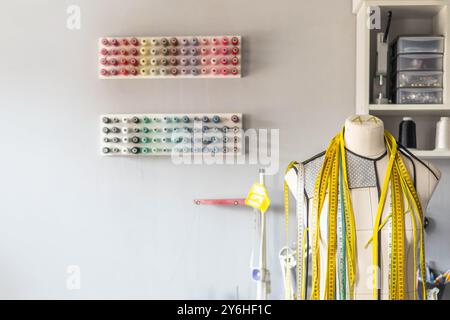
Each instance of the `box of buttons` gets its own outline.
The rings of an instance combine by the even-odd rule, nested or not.
[[[153,37],[104,37],[99,40],[99,78],[104,79],[145,79],[150,78],[154,79],[163,78],[238,78],[242,76],[241,59],[241,36],[185,36]]]
[[[220,113],[218,114],[110,114],[101,116],[101,154],[109,156],[133,156],[140,155],[144,156],[182,154],[207,154],[240,155],[243,147],[243,128],[242,113]]]

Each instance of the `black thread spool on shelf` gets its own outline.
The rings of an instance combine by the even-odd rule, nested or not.
[[[417,147],[416,136],[416,125],[412,118],[410,117],[404,117],[399,126],[399,137],[398,139],[400,144],[407,148],[411,148],[414,149]]]

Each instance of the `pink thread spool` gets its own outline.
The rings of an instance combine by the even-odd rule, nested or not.
[[[171,74],[175,76],[175,74],[176,76],[178,72],[177,68],[172,68],[170,72]]]
[[[221,71],[222,75],[224,75],[225,76],[229,74],[229,72],[228,68],[222,68]]]
[[[219,49],[215,47],[212,47],[211,49],[211,53],[217,55],[219,53]]]
[[[125,56],[128,55],[128,51],[125,49],[121,49],[120,52],[120,54]]]
[[[224,47],[221,49],[222,56],[223,55],[227,55],[229,53],[228,48]]]
[[[210,62],[212,63],[210,64],[217,65],[218,61],[216,58],[211,58]]]
[[[139,40],[136,38],[132,38],[130,41],[131,44],[135,46],[138,46],[139,44]]]
[[[109,55],[109,51],[105,48],[101,49],[101,54],[105,56],[108,55]]]
[[[102,58],[100,61],[101,64],[104,65],[108,65],[108,60],[106,58]]]
[[[121,42],[123,46],[128,46],[129,45],[129,41],[126,39],[122,39]]]
[[[115,76],[118,74],[117,70],[113,69],[111,70],[110,71],[110,75]]]
[[[202,45],[207,45],[209,43],[207,38],[202,38],[201,41]]]
[[[124,76],[127,76],[129,73],[127,69],[124,68],[120,70],[120,74]]]
[[[117,39],[112,39],[111,42],[112,45],[115,46],[119,46],[120,43],[119,42]]]
[[[222,65],[227,65],[228,63],[228,59],[226,58],[222,58],[220,61]]]
[[[184,58],[180,59],[180,64],[184,66],[186,66],[188,63],[188,59]]]
[[[201,59],[201,64],[203,65],[207,65],[208,63],[208,58],[204,57]]]
[[[233,57],[231,60],[231,63],[234,65],[238,65],[239,63],[239,59],[237,57]]]
[[[109,74],[108,70],[104,69],[101,69],[100,72],[101,75],[104,76],[108,76]]]
[[[117,60],[113,58],[114,59],[110,59],[109,63],[114,66],[118,65],[118,61]]]
[[[206,68],[202,68],[201,71],[202,74],[207,74],[208,73],[208,69]]]
[[[130,71],[130,74],[134,76],[136,76],[138,74],[138,70],[134,68],[133,67]]]
[[[133,56],[137,56],[139,53],[137,49],[136,48],[132,48],[130,51],[130,52]]]
[[[235,68],[234,67],[231,71],[232,75],[238,75],[239,74],[239,70]]]
[[[239,38],[237,37],[232,37],[231,40],[232,45],[238,45],[239,43]]]
[[[208,53],[208,48],[206,47],[202,47],[201,50],[201,54],[203,55],[207,55]]]
[[[230,40],[226,37],[223,37],[222,40],[222,44],[224,45],[228,45],[229,41]]]
[[[218,45],[219,44],[219,40],[215,37],[213,37],[212,40],[211,39],[213,45]]]
[[[128,65],[128,60],[126,58],[122,58],[121,60],[120,58],[120,64],[123,65]]]
[[[139,63],[137,59],[133,58],[131,59],[130,59],[129,63],[134,66],[138,66]]]
[[[108,39],[104,38],[101,40],[102,45],[106,46],[110,46],[110,41],[109,43]]]

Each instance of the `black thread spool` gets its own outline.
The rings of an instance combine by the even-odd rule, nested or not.
[[[399,143],[406,147],[407,148],[414,148],[414,150],[417,146],[416,139],[416,125],[412,118],[410,117],[404,117],[399,126]]]

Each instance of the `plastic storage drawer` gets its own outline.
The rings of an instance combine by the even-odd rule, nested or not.
[[[397,73],[397,78],[396,76],[397,84],[397,88],[443,88],[443,72],[439,71],[402,71]]]
[[[402,36],[398,38],[396,48],[397,54],[418,53],[444,53],[444,37],[440,36]]]
[[[397,89],[396,98],[396,103],[399,104],[442,104],[443,98],[443,89],[427,88],[403,88]]]
[[[443,71],[443,54],[402,54],[397,56],[396,67],[396,71],[405,71],[412,70],[417,71],[421,70],[436,71]]]

